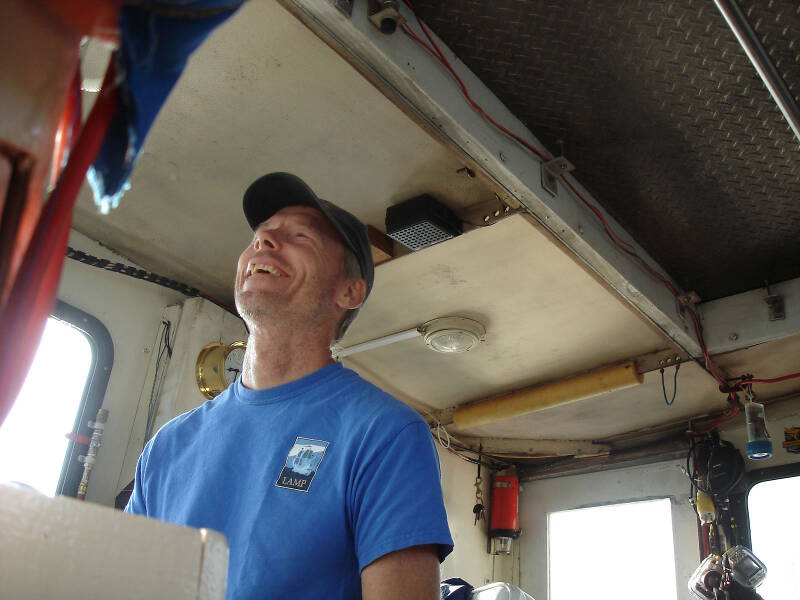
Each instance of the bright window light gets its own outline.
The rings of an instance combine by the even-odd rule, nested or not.
[[[585,598],[624,600],[641,600],[644,596],[651,600],[676,600],[677,596],[671,509],[669,498],[601,506],[550,513],[548,517],[549,585],[549,600],[577,600]]]
[[[800,579],[797,575],[800,570],[800,555],[797,551],[797,533],[800,529],[800,510],[798,510],[798,498],[800,498],[800,475],[788,478],[766,481],[757,484],[750,490],[748,498],[748,508],[751,532],[752,549],[755,554],[767,567],[767,576],[763,583],[756,589],[763,598],[800,598]]]
[[[30,486],[45,494],[54,495],[58,484],[68,445],[65,435],[72,431],[82,398],[92,360],[92,348],[86,335],[64,322],[51,317],[47,322],[43,336],[22,389],[0,430],[0,481],[16,481]]]

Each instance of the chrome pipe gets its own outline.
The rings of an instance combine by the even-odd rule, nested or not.
[[[85,500],[90,476],[93,468],[96,463],[99,449],[102,445],[103,435],[109,412],[107,409],[100,408],[97,413],[95,420],[88,423],[89,428],[93,430],[87,454],[78,456],[79,462],[83,463],[84,467],[76,498],[81,501]]]
[[[793,96],[773,64],[753,29],[739,7],[735,0],[713,0],[762,80],[767,89],[793,131],[796,138],[800,142],[800,110]]]

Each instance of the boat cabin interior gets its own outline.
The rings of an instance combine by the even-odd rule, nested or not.
[[[0,94],[0,316],[3,332],[0,490],[0,596],[11,598],[224,598],[228,556],[224,536],[125,515],[143,448],[167,422],[212,400],[241,376],[249,332],[234,303],[237,260],[254,235],[242,213],[242,193],[253,180],[270,171],[297,174],[319,195],[364,222],[375,267],[372,293],[330,357],[415,410],[430,428],[454,550],[440,564],[442,598],[788,599],[800,597],[794,534],[800,525],[800,14],[794,0],[610,0],[606,2],[523,0],[280,0],[160,2],[13,2],[3,7]],[[312,476],[326,451],[311,440],[286,459],[292,473]],[[206,29],[170,54],[181,20]],[[124,46],[142,63],[123,72],[116,63]],[[140,24],[128,11],[154,11]]]

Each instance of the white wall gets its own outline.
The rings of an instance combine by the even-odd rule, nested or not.
[[[475,480],[477,473],[477,466],[465,461],[437,445],[441,465],[443,494],[452,536],[455,544],[453,553],[446,559],[441,568],[441,579],[460,577],[476,587],[495,581],[511,582],[512,557],[494,556],[487,553],[487,521],[482,521],[476,527],[472,510],[475,503]],[[490,475],[484,467],[482,474],[484,504],[488,507]]]
[[[214,342],[227,343],[247,339],[247,333],[243,320],[203,298],[187,298],[183,304],[174,339],[172,356],[166,366],[166,375],[158,402],[158,408],[151,435],[172,418],[204,403],[207,399],[200,391],[195,374],[197,356],[205,346]],[[146,393],[136,413],[136,420],[132,425],[130,440],[125,451],[118,489],[122,488],[134,477],[136,463],[146,441],[145,436],[148,397]],[[153,374],[149,371],[146,376],[149,392]]]
[[[199,354],[209,343],[218,343],[229,344],[235,341],[246,341],[248,335],[243,321],[237,316],[202,298],[189,298],[184,304],[180,325],[177,332],[173,353],[166,376],[153,433],[173,417],[193,409],[209,400],[200,391],[196,378],[196,362]]]
[[[544,600],[548,597],[547,568],[548,563],[547,534],[547,515],[551,512],[636,499],[669,497],[672,501],[673,535],[675,543],[676,574],[678,598],[688,597],[687,582],[699,562],[695,512],[689,503],[689,483],[678,462],[672,462],[603,472],[524,482],[520,497],[520,514],[522,533],[520,539],[520,587],[538,600]],[[602,552],[602,540],[597,540],[594,548],[589,544],[576,542],[576,556],[578,560],[590,558],[591,552]],[[643,524],[643,550],[646,543],[646,531]]]
[[[113,340],[115,357],[103,405],[110,411],[103,442],[89,485],[87,499],[102,504],[113,505],[118,489],[129,481],[122,474],[123,461],[139,407],[149,395],[146,379],[162,317],[167,306],[182,302],[185,297],[180,293],[147,282],[82,264],[66,259],[58,292],[59,299],[94,316],[106,326]],[[71,231],[69,242],[70,246],[96,256],[127,264],[133,264],[79,233]]]

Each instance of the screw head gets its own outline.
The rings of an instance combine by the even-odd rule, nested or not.
[[[506,158],[503,152],[500,152],[499,155],[500,160],[503,162],[507,161],[506,160]]]
[[[728,337],[731,342],[738,340],[739,337],[737,333],[736,332],[732,332]]]

